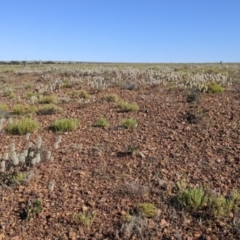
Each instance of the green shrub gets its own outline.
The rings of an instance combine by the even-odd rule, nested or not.
[[[18,135],[24,135],[28,133],[31,133],[35,131],[39,128],[39,124],[35,121],[29,118],[24,118],[20,120],[16,120],[12,122],[12,123],[7,126],[6,131],[11,134]]]
[[[86,99],[90,98],[90,96],[87,92],[86,90],[80,90],[79,93],[79,97],[82,98]]]
[[[108,128],[110,124],[109,123],[105,118],[99,118],[96,122],[94,126],[98,127],[107,128]]]
[[[32,113],[37,110],[36,109],[34,106],[22,105],[15,105],[13,108],[13,114],[20,115],[25,114]]]
[[[7,111],[8,108],[6,104],[0,104],[0,110]]]
[[[208,90],[206,90],[210,93],[222,93],[224,90],[224,88],[218,84],[216,83],[209,83],[208,85],[207,83]]]
[[[157,209],[153,204],[149,203],[139,203],[137,206],[138,211],[140,214],[141,215],[144,217],[149,218],[153,218],[157,216]]]
[[[137,125],[138,125],[136,120],[132,118],[128,118],[130,119],[124,119],[121,123],[122,126],[128,129],[132,129],[137,127]]]
[[[35,218],[42,210],[42,204],[40,200],[38,199],[35,200],[31,202],[28,202],[27,208],[26,211],[26,219],[29,220],[32,218]]]
[[[57,102],[56,101],[56,96],[51,95],[47,96],[41,97],[43,98],[39,100],[39,103],[42,104],[49,104]]]
[[[88,227],[91,226],[94,221],[96,217],[96,213],[94,211],[92,214],[84,212],[79,212],[81,213],[74,213],[73,216],[73,221],[78,224],[80,223],[81,224]]]
[[[190,210],[196,210],[202,208],[205,204],[206,206],[207,199],[206,195],[203,189],[199,187],[200,188],[189,188],[182,191],[181,190],[177,198],[180,204],[184,207]]]
[[[53,126],[56,131],[65,132],[73,131],[77,128],[78,124],[78,120],[77,119],[67,118],[65,119],[59,119],[55,121],[54,126]]]
[[[45,105],[41,107],[37,110],[37,114],[40,115],[49,115],[57,113],[61,113],[62,112],[62,108],[54,104],[49,104]]]
[[[222,216],[229,216],[230,213],[234,210],[235,206],[234,200],[232,199],[227,199],[225,196],[221,195],[219,196],[213,196],[209,198],[209,207],[212,213],[215,217]]]
[[[124,111],[128,112],[131,111],[136,111],[140,108],[139,107],[136,103],[131,103],[131,104],[122,100],[117,103],[117,107]]]
[[[117,94],[109,94],[105,96],[104,95],[103,100],[106,100],[108,102],[116,102],[120,99],[119,98]]]

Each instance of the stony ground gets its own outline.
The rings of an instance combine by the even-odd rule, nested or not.
[[[28,172],[28,181],[9,184],[2,182],[0,188],[0,240],[9,239],[19,240],[42,239],[179,239],[240,239],[240,212],[237,207],[226,216],[214,216],[207,210],[192,211],[180,205],[176,200],[179,190],[179,186],[184,180],[188,187],[202,187],[227,197],[233,190],[240,188],[240,94],[232,87],[220,94],[204,93],[200,94],[200,102],[186,102],[189,91],[168,88],[163,86],[140,86],[133,90],[124,89],[118,86],[95,91],[83,84],[57,90],[54,95],[60,98],[70,96],[73,89],[85,89],[91,96],[89,102],[72,97],[70,102],[59,102],[58,106],[64,108],[62,113],[40,116],[33,112],[32,117],[42,124],[38,131],[30,135],[30,141],[35,142],[38,136],[42,136],[44,149],[52,150],[52,158],[34,166]],[[33,87],[27,90],[23,87],[25,83],[40,81],[40,74],[26,74],[2,73],[2,79],[9,76],[14,90],[15,97],[11,98],[1,95],[0,103],[7,104],[10,113],[14,105],[27,103],[26,92],[34,91]],[[24,136],[10,135],[3,129],[0,133],[0,152],[2,156],[8,150],[11,143],[15,143],[17,151],[22,151],[28,142]],[[50,127],[54,120],[62,117],[75,118],[81,122],[76,131],[65,133],[56,133]],[[104,96],[115,93],[120,98],[129,102],[136,102],[139,106],[139,111],[125,112],[116,107],[116,103],[104,101]],[[156,208],[156,214],[152,217],[144,217],[139,208],[139,203],[152,203]],[[127,118],[135,118],[139,124],[133,130],[120,127],[120,122]],[[95,121],[102,116],[110,122],[109,128],[105,129],[94,127]],[[37,211],[33,206],[38,199],[42,208],[36,215],[27,220],[28,210]],[[58,150],[53,147],[55,138],[60,135],[63,137]],[[88,219],[84,221],[80,216],[84,216]],[[16,96],[22,96],[17,101]],[[13,115],[13,119],[20,117]]]

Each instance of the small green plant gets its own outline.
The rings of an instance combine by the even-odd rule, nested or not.
[[[51,95],[47,96],[43,96],[42,99],[39,100],[39,103],[42,104],[48,104],[55,103],[57,98],[55,97],[57,96]]]
[[[81,224],[88,227],[92,225],[96,217],[96,212],[93,212],[92,214],[84,212],[79,212],[81,213],[74,213],[73,216],[73,221],[78,224],[80,223]]]
[[[222,93],[224,90],[224,88],[218,84],[216,83],[209,83],[208,85],[207,83],[207,88],[208,88],[207,92],[212,93]]]
[[[200,209],[204,206],[205,206],[207,202],[207,198],[204,190],[200,187],[196,188],[188,188],[180,192],[177,198],[179,203],[184,207],[187,209],[192,210],[196,210]]]
[[[135,111],[139,110],[139,106],[135,103],[129,103],[125,101],[121,100],[117,103],[117,107],[124,111],[128,112],[131,111]]]
[[[132,118],[128,118],[130,119],[124,119],[121,123],[122,126],[128,129],[133,129],[137,127],[137,125],[138,125],[136,120]]]
[[[38,199],[35,200],[31,202],[32,201],[30,201],[27,206],[26,213],[26,219],[29,220],[32,218],[35,218],[42,210],[42,204],[40,200]]]
[[[6,90],[4,93],[4,97],[7,97],[11,99],[14,98],[15,95],[13,91],[11,90]]]
[[[77,97],[85,99],[89,99],[91,97],[86,90],[82,89],[80,90],[75,90],[71,92],[71,96],[74,98],[78,98]]]
[[[36,109],[34,106],[22,105],[15,105],[13,108],[13,114],[20,115],[31,113],[32,113],[37,110]]]
[[[151,203],[139,203],[137,206],[137,207],[139,214],[143,216],[144,217],[149,218],[153,218],[157,216],[157,208]]]
[[[120,99],[119,98],[117,94],[109,94],[105,96],[104,95],[103,100],[106,100],[108,102],[116,102]]]
[[[79,124],[77,119],[69,118],[70,119],[67,118],[63,119],[59,119],[55,121],[54,126],[53,126],[56,131],[65,132],[73,131],[78,127],[78,123]]]
[[[12,184],[15,183],[21,183],[25,181],[26,179],[26,175],[24,173],[18,172],[13,172],[10,179],[9,178],[9,182]]]
[[[71,88],[72,86],[71,82],[69,81],[64,81],[62,85],[62,88]]]
[[[18,135],[23,135],[29,133],[31,133],[37,130],[39,126],[38,122],[35,121],[29,118],[24,118],[20,120],[16,120],[12,122],[12,123],[7,126],[6,131],[11,134]]]
[[[227,199],[225,196],[221,195],[219,196],[213,196],[209,197],[209,201],[208,204],[211,211],[215,217],[222,216],[229,216],[230,213],[234,210],[235,206],[234,200],[232,199]]]
[[[6,104],[0,104],[0,110],[5,111],[7,111],[8,108]]]
[[[104,128],[108,128],[110,124],[109,123],[105,118],[99,118],[96,122],[94,126]]]
[[[40,115],[49,115],[59,113],[61,113],[63,109],[60,107],[54,104],[49,104],[45,105],[41,107],[37,110],[37,114]]]

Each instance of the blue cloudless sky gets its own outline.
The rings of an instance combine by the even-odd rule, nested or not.
[[[0,0],[0,60],[36,60],[71,61],[133,62],[240,62],[240,0]]]

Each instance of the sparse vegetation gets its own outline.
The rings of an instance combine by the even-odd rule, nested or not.
[[[35,131],[39,128],[39,124],[35,120],[28,118],[24,118],[20,120],[15,120],[10,124],[8,125],[6,129],[8,133],[16,135],[25,135],[23,134],[31,133]]]
[[[60,113],[64,110],[62,108],[54,104],[49,104],[45,105],[41,107],[37,110],[37,114],[40,115],[49,115],[59,113]]]
[[[55,103],[57,99],[56,96],[52,95],[46,95],[48,96],[43,96],[39,101],[40,104],[54,104]]]
[[[129,103],[125,101],[121,100],[117,103],[117,107],[124,111],[128,112],[132,111],[136,111],[139,110],[139,106],[135,103]]]
[[[36,200],[30,201],[28,202],[26,210],[26,220],[31,220],[29,219],[34,218],[38,216],[38,215],[42,210],[42,204],[41,200],[37,199]]]
[[[35,239],[37,234],[39,239],[51,238],[76,239],[183,239],[189,237],[195,239],[238,239],[240,232],[240,215],[239,164],[239,93],[234,85],[239,78],[240,64],[106,64],[64,63],[46,64],[29,62],[23,70],[23,64],[0,64],[0,173],[1,208],[5,210],[1,217],[2,230],[0,236],[4,238]],[[225,90],[220,94],[208,94],[208,84],[221,86]],[[8,91],[14,93],[14,98],[5,97]],[[33,126],[25,121],[29,119],[37,124]],[[97,129],[92,126],[109,128],[105,130]],[[96,216],[95,208],[100,210]],[[29,111],[35,107],[37,111]],[[23,127],[19,123],[23,120]]]
[[[148,218],[153,218],[157,216],[157,208],[151,203],[139,203],[137,206],[138,211],[141,216]]]
[[[127,119],[122,120],[121,125],[126,128],[129,129],[133,129],[137,127],[137,121],[135,119],[131,118]]]
[[[9,110],[8,109],[7,105],[5,104],[0,104],[0,110],[5,111]]]
[[[53,126],[56,131],[64,132],[68,132],[73,131],[78,127],[78,123],[79,124],[77,119],[69,118],[70,119],[67,118],[63,119],[57,119],[54,124],[54,126]]]
[[[209,90],[206,90],[210,93],[222,93],[224,90],[224,88],[218,84],[216,83],[210,83],[208,84],[207,85],[207,89]]]
[[[94,126],[97,127],[105,128],[105,129],[109,127],[110,124],[109,123],[105,118],[102,117],[98,119],[97,120]]]
[[[93,223],[96,217],[96,212],[94,212],[91,214],[83,211],[83,212],[78,213],[74,213],[73,216],[73,221],[77,224],[81,224],[85,226],[90,227]]]
[[[35,112],[36,110],[37,109],[33,106],[23,105],[17,105],[13,106],[13,114],[20,115],[31,113]]]
[[[118,95],[116,94],[109,94],[105,96],[104,95],[103,100],[106,100],[108,102],[115,102],[116,103],[119,99]]]

